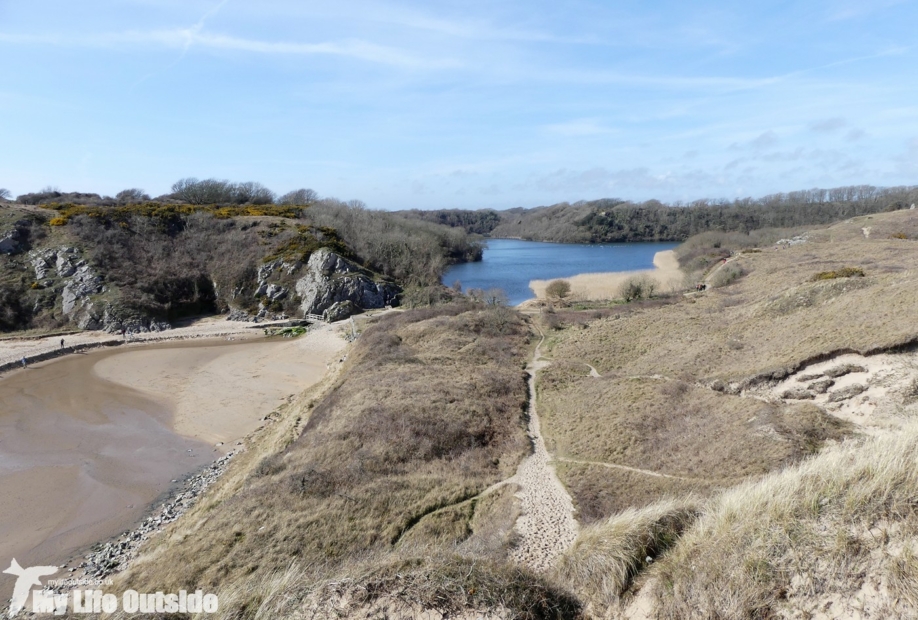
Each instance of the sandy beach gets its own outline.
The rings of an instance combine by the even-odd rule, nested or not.
[[[262,424],[262,418],[294,394],[319,381],[346,343],[331,326],[321,324],[300,338],[207,339],[105,348],[35,364],[7,373],[0,381],[0,493],[5,500],[0,506],[0,558],[17,558],[21,564],[60,564],[88,546],[121,533],[142,518],[151,505],[175,481],[213,461]],[[43,346],[34,342],[18,345],[18,350]],[[0,344],[8,356],[13,349],[8,341]]]
[[[636,276],[645,275],[656,281],[660,289],[664,291],[681,285],[684,277],[679,267],[677,258],[673,249],[661,252],[657,252],[653,258],[654,269],[623,272],[591,273],[580,274],[563,279],[569,282],[571,286],[570,298],[581,299],[613,299],[619,296],[619,290],[622,284],[630,278]],[[538,299],[545,299],[545,289],[552,280],[532,280],[529,285]]]

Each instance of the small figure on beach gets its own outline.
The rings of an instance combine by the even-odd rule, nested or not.
[[[27,365],[27,362],[25,357],[22,357],[21,360],[21,364],[24,369]]]
[[[65,340],[62,338],[60,341],[60,347],[62,351],[65,347]]]

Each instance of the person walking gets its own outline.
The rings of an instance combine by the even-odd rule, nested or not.
[[[62,338],[60,341],[60,347],[62,351],[65,347],[65,340]]]
[[[24,369],[27,365],[27,362],[25,357],[22,357],[21,360],[21,364]]]

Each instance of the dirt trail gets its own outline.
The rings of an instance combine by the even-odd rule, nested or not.
[[[574,508],[570,495],[557,477],[541,434],[536,402],[535,380],[537,371],[549,363],[540,359],[544,334],[536,349],[528,369],[530,374],[529,385],[530,397],[528,435],[533,446],[533,453],[522,462],[513,480],[521,488],[516,497],[520,500],[521,513],[515,525],[520,538],[519,544],[512,555],[515,560],[537,571],[543,571],[550,568],[555,559],[573,543],[578,533],[578,524],[574,517]]]
[[[595,378],[601,378],[601,376],[596,369],[596,368],[589,364],[585,363],[585,365],[589,367],[590,371],[589,376]]]
[[[687,481],[705,481],[704,479],[687,477],[667,474],[650,470],[641,469],[619,464],[613,463],[594,461],[580,460],[565,458],[557,458],[556,460],[575,464],[599,466],[611,469],[616,469],[655,477]]]

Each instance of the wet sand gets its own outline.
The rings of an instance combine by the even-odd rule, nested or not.
[[[176,480],[213,461],[261,424],[262,418],[291,396],[319,380],[345,342],[327,326],[298,339],[175,342],[72,355],[8,374],[0,382],[0,531],[0,561],[8,563],[14,557],[24,566],[62,563],[85,548],[127,530],[144,516],[152,503]],[[13,583],[3,579],[1,595],[8,596]]]
[[[645,275],[656,281],[660,291],[666,291],[679,288],[683,284],[684,275],[681,271],[674,251],[668,250],[655,253],[653,261],[655,268],[651,270],[639,270],[635,271],[580,274],[563,279],[569,282],[571,286],[570,298],[597,300],[614,299],[618,297],[621,286],[631,277]],[[532,280],[529,287],[535,294],[538,299],[546,299],[545,289],[552,280]]]

